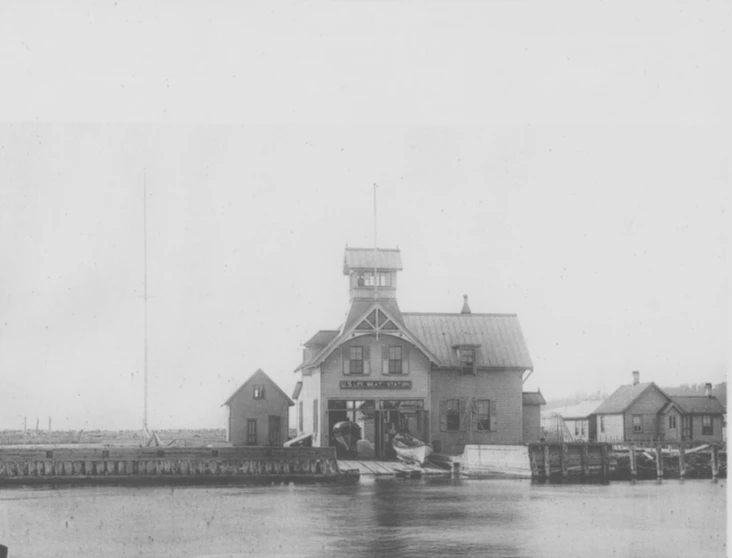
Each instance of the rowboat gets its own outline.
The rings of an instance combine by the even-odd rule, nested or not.
[[[342,449],[343,450],[350,453],[355,453],[357,450],[357,443],[361,438],[361,428],[357,423],[350,421],[343,421],[335,424],[332,431],[333,438]]]
[[[425,463],[427,458],[433,451],[432,446],[406,433],[402,433],[395,436],[392,443],[394,449],[399,460],[406,463],[421,465]]]

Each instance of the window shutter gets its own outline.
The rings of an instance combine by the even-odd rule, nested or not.
[[[343,374],[347,375],[350,374],[350,356],[348,347],[341,347],[342,356],[343,370]]]
[[[478,403],[476,399],[470,399],[470,429],[473,431],[479,431]]]
[[[368,345],[363,347],[363,353],[362,351],[363,359],[363,371],[364,375],[370,375],[371,371],[370,364],[370,348]]]
[[[489,401],[490,424],[490,431],[497,431],[496,410],[496,405],[494,400]]]
[[[404,374],[408,374],[409,372],[409,347],[410,346],[406,345],[403,347],[402,354],[402,373]]]
[[[388,345],[382,345],[382,374],[389,374],[389,349]]]
[[[440,431],[447,431],[447,401],[443,399],[439,401],[440,423]]]
[[[461,397],[459,401],[459,411],[460,421],[459,430],[467,430],[469,425],[468,423],[467,410],[467,398]]]

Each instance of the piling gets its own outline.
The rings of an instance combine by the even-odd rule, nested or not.
[[[609,467],[608,446],[606,445],[602,445],[601,450],[601,466],[603,482],[608,482],[609,478]]]
[[[657,469],[657,478],[662,480],[663,476],[663,461],[662,450],[660,444],[656,446]]]
[[[718,453],[718,445],[713,445],[711,449],[711,457],[712,479],[715,480],[718,478],[718,468],[719,464]]]
[[[589,453],[589,449],[586,444],[581,447],[581,461],[583,476],[588,478],[590,474]]]
[[[683,445],[679,445],[679,467],[680,479],[685,479],[686,474],[685,451]]]
[[[637,474],[635,444],[631,443],[630,446],[630,472],[632,480],[636,480]]]
[[[551,473],[550,460],[550,452],[549,445],[545,443],[543,447],[544,457],[544,473],[546,478],[549,478]]]
[[[561,469],[562,479],[566,479],[568,475],[568,451],[567,444],[563,442],[561,450]]]

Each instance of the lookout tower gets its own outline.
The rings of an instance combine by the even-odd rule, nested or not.
[[[346,247],[345,252],[343,274],[349,277],[349,289],[350,301],[361,299],[396,299],[397,273],[403,269],[399,249],[387,249],[379,248],[375,249],[353,248]]]

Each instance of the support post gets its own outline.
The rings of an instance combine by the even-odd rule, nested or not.
[[[718,476],[718,445],[713,445],[711,449],[711,461],[712,475],[712,479],[716,481]]]
[[[545,443],[543,448],[544,456],[544,474],[547,479],[550,477],[551,470],[550,467],[550,452],[548,443]]]
[[[530,456],[530,462],[532,473],[532,478],[538,478],[539,474],[538,473],[538,466],[536,460],[536,446],[531,445],[529,446]]]
[[[657,477],[659,480],[663,478],[663,458],[661,446],[660,444],[656,446],[657,469]]]
[[[563,443],[561,447],[561,469],[562,479],[566,479],[568,475],[568,447],[566,443]]]
[[[684,479],[686,475],[685,451],[683,445],[679,445],[679,469],[680,479]]]
[[[636,459],[635,444],[631,442],[630,447],[630,474],[632,480],[636,480],[637,476]]]
[[[589,449],[586,443],[582,445],[581,452],[581,456],[582,468],[583,476],[587,478],[590,474],[589,453]]]

